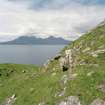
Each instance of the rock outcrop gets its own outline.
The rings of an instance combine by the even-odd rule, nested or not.
[[[68,71],[66,70],[72,71],[74,66],[75,66],[75,61],[74,57],[75,53],[74,55],[74,50],[72,49],[68,49],[67,51],[66,49],[64,56],[60,58],[60,66],[63,71]]]
[[[90,53],[90,55],[92,55],[94,57],[98,57],[98,54],[105,53],[105,49],[100,49],[98,50],[97,50],[93,52]]]

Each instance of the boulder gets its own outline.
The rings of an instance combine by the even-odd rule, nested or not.
[[[81,105],[79,98],[76,96],[69,96],[69,97],[65,99],[66,100],[61,102],[57,105]]]
[[[64,57],[61,57],[60,60],[60,66],[63,71],[72,70],[74,66],[75,63],[74,58],[74,50],[72,49],[67,49],[69,50],[65,50],[65,52]]]

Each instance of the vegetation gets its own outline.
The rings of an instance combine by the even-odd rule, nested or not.
[[[104,100],[105,100],[105,92],[104,92],[97,88],[100,84],[104,84],[105,82],[105,24],[101,25],[87,33],[79,39],[75,41],[71,44],[65,47],[61,52],[61,55],[63,58],[65,50],[70,49],[77,49],[79,50],[75,52],[76,65],[71,75],[74,75],[74,78],[71,79],[64,83],[66,76],[69,76],[67,71],[63,71],[60,67],[59,63],[59,59],[55,59],[51,60],[49,64],[45,67],[40,68],[33,65],[25,65],[5,64],[1,64],[0,67],[0,103],[4,103],[6,99],[10,97],[14,94],[16,95],[16,100],[14,104],[15,105],[39,105],[39,103],[44,102],[48,105],[54,105],[69,96],[78,96],[80,100],[82,105],[90,105],[91,102],[95,99],[100,98]],[[64,91],[64,87],[66,89],[63,95],[59,95]]]
[[[23,65],[5,64],[1,64],[0,67],[0,103],[4,102],[6,99],[7,98],[11,97],[14,93],[15,94],[17,98],[15,104],[13,105],[37,105],[41,102],[46,101],[48,105],[52,105],[56,100],[56,98],[54,98],[55,93],[61,89],[60,85],[58,84],[61,76],[64,74],[60,73],[57,73],[56,76],[52,76],[54,75],[50,73],[41,73],[39,68],[33,65]]]

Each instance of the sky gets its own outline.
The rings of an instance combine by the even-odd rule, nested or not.
[[[0,41],[5,41],[14,39],[20,36],[26,35],[29,36],[34,35],[37,37],[45,38],[50,36],[61,37],[70,40],[75,40],[86,32],[94,27],[105,19],[105,0],[0,0]]]

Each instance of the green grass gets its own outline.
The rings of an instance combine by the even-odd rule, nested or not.
[[[75,59],[77,59],[77,65],[74,69],[73,75],[74,73],[78,74],[77,78],[68,82],[67,85],[67,90],[65,94],[65,97],[73,95],[79,97],[82,104],[83,105],[90,105],[91,102],[95,99],[100,98],[105,100],[105,93],[104,93],[97,89],[97,86],[102,83],[104,82],[105,84],[105,53],[100,53],[99,52],[98,57],[94,57],[88,53],[89,52],[93,52],[97,50],[104,49],[105,49],[105,25],[101,26],[99,26],[87,33],[83,36],[81,37],[77,40],[72,43],[64,48],[61,52],[62,56],[64,56],[64,54],[65,50],[75,48],[77,49],[80,48],[78,52],[75,52],[76,56]],[[56,68],[57,62],[58,61],[55,61],[48,66],[51,67]],[[79,63],[82,59],[83,60],[86,62],[86,65],[79,65]],[[88,52],[82,52],[83,50],[87,48],[88,47],[91,49]],[[90,72],[94,72],[91,76],[87,76],[87,74]],[[57,71],[61,71],[59,66],[59,70]],[[55,65],[53,63],[56,62]],[[49,70],[52,69],[50,68],[49,68]]]
[[[68,72],[56,72],[56,74],[57,75],[52,75],[54,72],[39,73],[40,71],[36,66],[32,65],[0,65],[0,73],[2,74],[0,78],[0,84],[2,84],[0,87],[0,102],[2,103],[6,98],[10,97],[14,94],[16,94],[17,99],[14,105],[38,105],[39,103],[44,101],[48,105],[55,105],[55,103],[63,99],[68,96],[74,95],[75,96],[79,96],[80,99],[82,104],[85,105],[89,105],[94,99],[99,98],[105,99],[105,93],[103,93],[97,89],[97,86],[105,81],[105,66],[91,66],[87,65],[81,66],[77,66],[74,71],[73,74],[75,73],[78,74],[76,78],[74,80],[68,81],[67,86],[66,84],[67,89],[65,95],[62,97],[55,97],[55,94],[58,92],[62,91],[63,87],[61,86],[60,81],[63,75],[68,74]],[[92,71],[94,72],[91,76],[87,76],[88,73],[90,72]],[[9,73],[11,74],[8,76],[4,74]],[[25,69],[25,73],[21,72]],[[9,72],[12,70],[12,73]]]
[[[60,82],[60,79],[63,74],[61,71],[61,73],[57,73],[56,76],[53,76],[52,73],[48,72],[49,73],[41,73],[40,69],[37,67],[33,65],[25,65],[3,64],[4,65],[0,65],[0,75],[1,73],[0,80],[0,85],[1,83],[0,90],[0,103],[4,102],[6,98],[10,97],[14,94],[16,94],[17,99],[14,105],[37,105],[41,102],[45,101],[47,104],[48,105],[53,105],[59,98],[54,97],[57,91],[60,91],[62,89],[59,82]],[[24,73],[22,72],[25,71]]]
[[[81,101],[82,105],[90,105],[91,102],[95,99],[100,98],[105,100],[105,93],[103,93],[96,88],[102,83],[105,82],[105,66],[97,67],[86,65],[88,66],[77,66],[75,69],[75,73],[76,73],[79,75],[75,78],[77,79],[71,80],[73,81],[68,82],[68,87],[67,92],[68,96],[70,95],[79,96],[79,97]],[[94,73],[90,76],[86,75],[89,73],[92,72]]]
[[[64,72],[61,69],[59,65],[59,60],[55,60],[51,61],[46,70],[44,67],[37,67],[34,65],[26,65],[6,64],[1,64],[0,67],[0,104],[10,97],[14,94],[16,94],[16,96],[17,100],[15,101],[14,105],[38,105],[39,103],[44,101],[47,105],[54,105],[58,102],[64,99],[68,96],[77,96],[79,97],[82,104],[83,105],[90,105],[90,104],[94,99],[99,98],[104,99],[105,101],[105,93],[104,93],[97,89],[98,85],[104,82],[105,84],[105,52],[103,53],[98,54],[98,57],[94,57],[88,53],[93,52],[100,49],[105,49],[105,25],[101,26],[99,26],[87,33],[83,36],[69,45],[64,48],[61,52],[62,56],[64,56],[64,54],[65,50],[73,48],[79,49],[79,51],[75,52],[76,57],[75,58],[77,61],[76,67],[74,69],[73,74],[77,74],[77,77],[72,80],[68,81],[64,86],[61,82],[61,80],[64,75],[68,75],[68,71]],[[56,94],[64,89],[64,87],[68,87],[63,97],[55,96]],[[87,63],[85,65],[81,65],[78,63],[82,60],[83,60]],[[83,52],[83,50],[88,47],[90,48],[89,52]],[[88,73],[91,73],[92,71],[92,75],[88,76]]]

